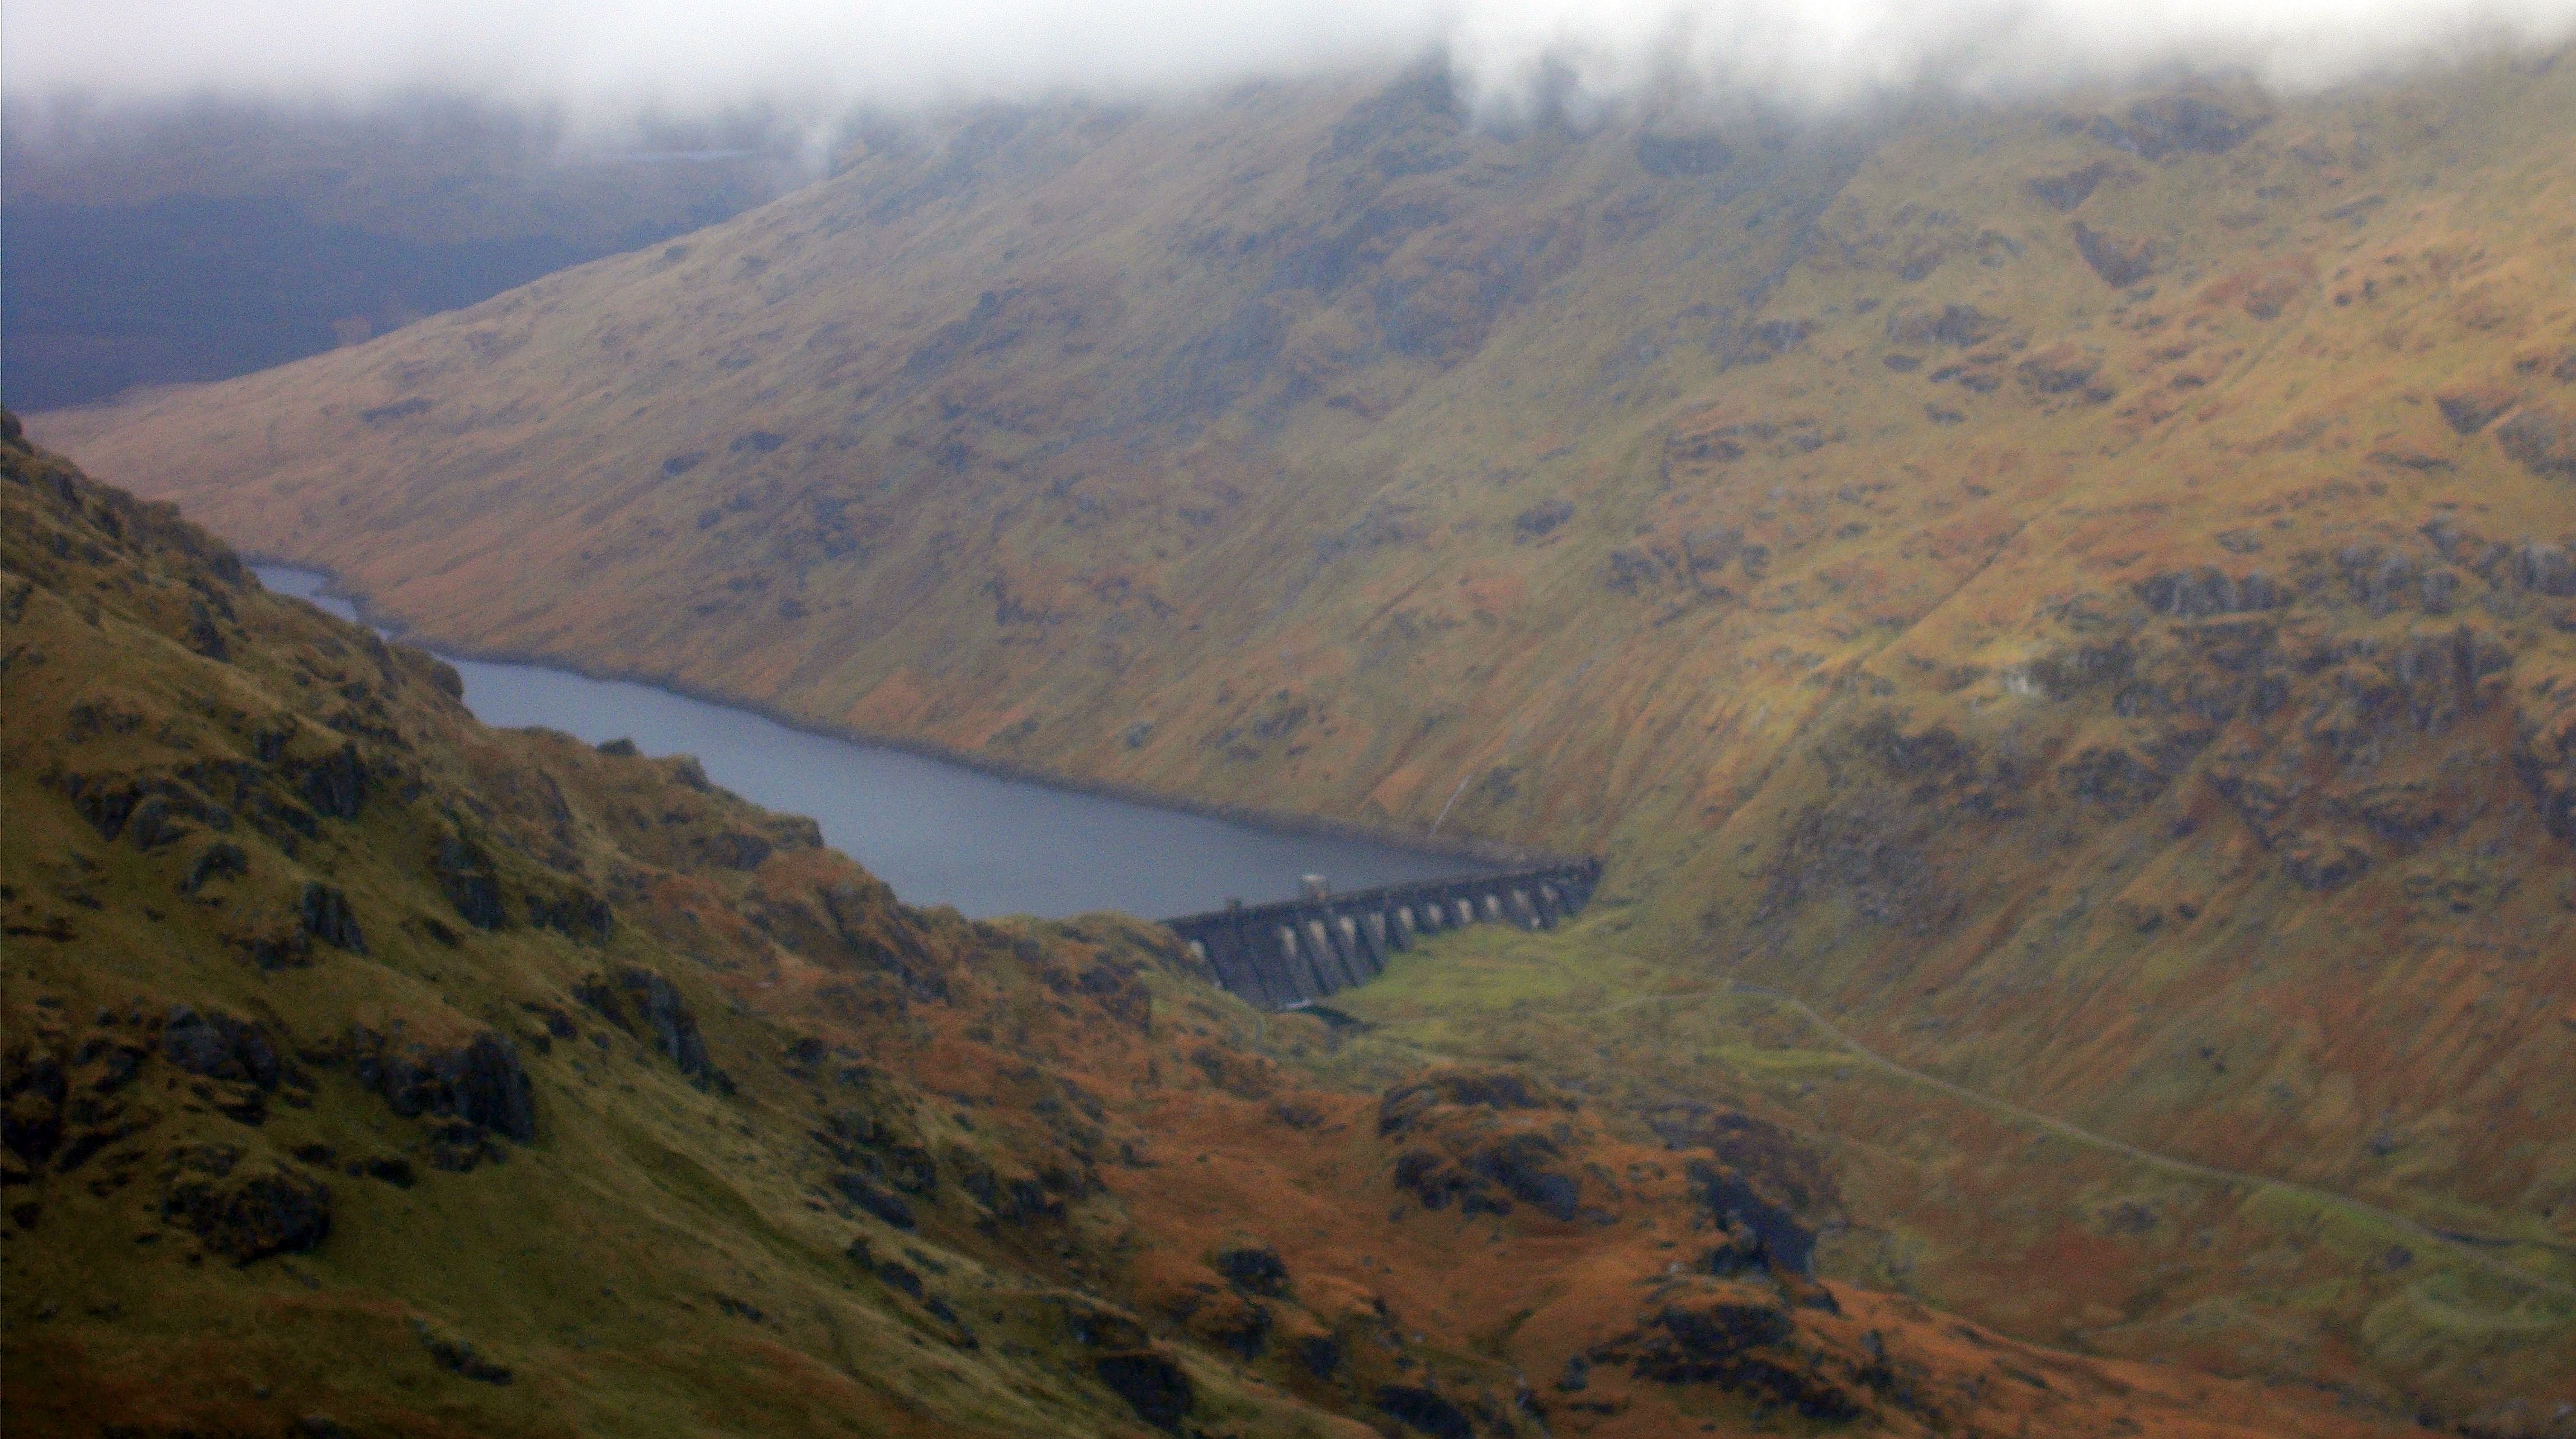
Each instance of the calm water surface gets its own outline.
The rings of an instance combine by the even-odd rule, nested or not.
[[[1055,917],[1108,908],[1158,918],[1218,908],[1231,896],[1254,903],[1294,897],[1301,874],[1322,873],[1340,890],[1479,872],[1474,860],[1364,841],[1302,835],[1005,778],[902,751],[798,731],[756,714],[629,682],[603,681],[541,666],[448,658],[464,678],[466,704],[480,720],[498,727],[544,725],[594,743],[628,736],[648,754],[695,754],[714,782],[770,809],[813,816],[829,844],[855,857],[913,904],[952,904],[973,917],[1023,912]],[[354,621],[355,606],[328,591],[327,574],[260,565],[262,583]]]

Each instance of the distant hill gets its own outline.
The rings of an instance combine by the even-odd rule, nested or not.
[[[351,112],[257,108],[204,102],[165,112],[73,112],[53,117],[14,105],[0,131],[0,251],[0,334],[6,341],[5,395],[20,410],[100,401],[129,387],[222,378],[284,363],[487,298],[546,273],[721,220],[801,182],[794,157],[760,126],[706,127],[603,147],[544,119],[443,101]]]
[[[831,179],[703,232],[558,276],[370,344],[226,384],[41,421],[50,440],[275,555],[323,564],[442,644],[562,659],[753,699],[818,723],[1180,794],[1608,854],[1603,900],[1520,992],[1452,968],[1453,1039],[1624,1086],[1631,1114],[1767,1070],[1681,1036],[1654,996],[1741,982],[1796,996],[1881,1053],[1962,1087],[2210,1171],[2275,1177],[2469,1236],[2519,1274],[2458,1307],[2421,1234],[2219,1241],[2066,1176],[2026,1133],[1954,1130],[1945,1099],[1836,1109],[1885,1169],[1871,1273],[2033,1335],[2363,1390],[2454,1418],[2565,1400],[2576,1248],[2576,809],[2576,67],[2544,57],[2284,98],[2210,82],[1799,124],[1717,109],[1480,129],[1437,71],[1246,91],[1199,107],[998,109],[863,145]],[[1978,1228],[1959,1226],[1950,1159],[1996,1166]],[[1653,971],[1552,1017],[1616,953]],[[2029,1274],[2120,1275],[2102,1297]]]
[[[1416,1066],[1377,1089],[1330,1075],[1331,1032],[1316,1018],[1254,1020],[1159,935],[1123,918],[994,926],[906,908],[796,818],[766,814],[708,785],[694,762],[476,725],[441,662],[264,591],[220,542],[23,444],[10,417],[0,451],[6,544],[5,950],[5,1421],[12,1434],[1316,1434],[1390,1425],[1433,1436],[1537,1434],[1576,1415],[1597,1432],[1749,1431],[1771,1412],[1909,1435],[2008,1426],[2071,1435],[2128,1423],[2215,1435],[2386,1433],[2305,1396],[2021,1345],[1882,1293],[1812,1279],[1812,1157],[1761,1124],[1727,1156],[1622,1140],[1578,1099],[1506,1071]]]

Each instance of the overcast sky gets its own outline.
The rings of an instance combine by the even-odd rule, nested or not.
[[[1131,94],[1334,68],[1445,47],[1487,95],[1509,97],[1544,59],[1606,96],[1681,74],[1799,102],[1828,103],[1926,83],[1974,91],[2006,90],[2176,63],[2243,66],[2290,86],[2497,44],[2548,45],[2576,35],[2576,0],[1829,0],[1138,0],[1118,5],[1061,0],[174,0],[8,0],[0,6],[0,83],[16,101],[76,90],[104,98],[165,98],[200,93],[363,100],[390,90],[425,87],[623,112],[647,104],[684,109],[756,101],[802,106],[1015,96],[1066,90]]]

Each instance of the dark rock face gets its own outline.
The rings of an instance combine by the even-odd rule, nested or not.
[[[1295,1357],[1307,1373],[1318,1380],[1329,1379],[1339,1370],[1344,1358],[1340,1342],[1328,1335],[1311,1335],[1299,1341],[1295,1347]]]
[[[2496,441],[2510,457],[2536,474],[2576,483],[2576,418],[2542,406],[2528,406],[2503,424],[2496,432]]]
[[[185,811],[173,805],[170,798],[157,794],[145,796],[133,809],[126,827],[127,836],[138,849],[153,850],[172,843],[189,833]]]
[[[1531,1204],[1559,1222],[1571,1221],[1579,1212],[1580,1190],[1579,1182],[1566,1174],[1545,1166],[1561,1157],[1556,1146],[1541,1135],[1523,1134],[1477,1152],[1467,1159],[1468,1169],[1499,1184],[1511,1197]]]
[[[723,1095],[735,1092],[731,1078],[713,1064],[696,1016],[665,976],[636,966],[619,971],[614,985],[594,973],[575,989],[575,998],[629,1034],[635,1034],[672,1061],[698,1088]]]
[[[514,1371],[480,1356],[470,1343],[436,1334],[425,1321],[414,1319],[412,1324],[415,1334],[434,1362],[444,1369],[463,1378],[494,1385],[508,1385],[514,1381]]]
[[[2113,170],[2109,161],[2096,161],[2061,175],[2030,178],[2026,187],[2034,197],[2062,212],[2070,212],[2079,207]]]
[[[1570,1221],[1580,1213],[1580,1181],[1548,1166],[1561,1157],[1557,1146],[1542,1135],[1523,1133],[1474,1150],[1455,1163],[1430,1150],[1412,1150],[1399,1157],[1393,1179],[1398,1188],[1412,1192],[1426,1208],[1439,1210],[1455,1199],[1463,1214],[1511,1214],[1515,1201],[1529,1203],[1559,1222]]]
[[[1078,1301],[1068,1301],[1065,1315],[1068,1332],[1075,1342],[1092,1349],[1115,1351],[1141,1350],[1147,1347],[1148,1341],[1144,1327],[1130,1316],[1115,1310]]]
[[[1636,1376],[1669,1384],[1708,1383],[1767,1402],[1780,1404],[1811,1420],[1848,1421],[1867,1412],[1849,1393],[1796,1362],[1788,1346],[1795,1329],[1785,1312],[1773,1303],[1720,1299],[1697,1304],[1667,1306],[1655,1315],[1647,1331],[1595,1352],[1595,1359],[1629,1358]]]
[[[1729,1277],[1767,1270],[1770,1260],[1767,1246],[1748,1228],[1736,1227],[1728,1230],[1724,1241],[1704,1252],[1693,1266],[1700,1272],[1719,1277]]]
[[[2265,123],[2268,117],[2245,118],[2205,99],[2177,94],[2134,104],[2123,121],[2097,116],[2088,131],[2097,140],[2152,162],[2183,154],[2220,154],[2232,149]]]
[[[189,648],[201,656],[218,661],[229,661],[229,648],[212,612],[201,599],[190,602],[190,616],[186,642]]]
[[[2372,855],[2367,847],[2348,838],[2331,834],[2310,833],[2292,836],[2282,849],[2283,870],[2297,883],[2310,890],[2331,891],[2350,885],[2369,867]]]
[[[1697,1159],[1687,1164],[1686,1173],[1694,1198],[1715,1218],[1753,1235],[1772,1264],[1788,1272],[1802,1275],[1812,1273],[1815,1236],[1790,1210],[1764,1197],[1743,1175],[1731,1168]]]
[[[2437,406],[2446,421],[2456,433],[2464,436],[2476,434],[2520,401],[2519,393],[2501,386],[2481,385],[2443,392],[2436,397]]]
[[[1209,1342],[1246,1360],[1258,1358],[1265,1348],[1275,1321],[1268,1307],[1256,1301],[1236,1296],[1225,1296],[1214,1303],[1203,1306],[1190,1316],[1191,1331]]]
[[[1640,134],[1634,143],[1634,154],[1641,169],[1659,178],[1696,178],[1716,174],[1733,162],[1734,152],[1717,134],[1703,132],[1688,135]]]
[[[576,940],[596,941],[606,939],[614,927],[614,911],[607,902],[583,890],[576,888],[554,896],[529,895],[526,900],[528,921],[532,926],[550,929]]]
[[[299,903],[299,915],[304,931],[323,942],[348,951],[362,954],[366,952],[365,940],[345,895],[338,887],[309,881],[303,889]]]
[[[898,1196],[878,1187],[869,1177],[856,1172],[845,1171],[832,1175],[829,1181],[834,1190],[854,1206],[897,1229],[909,1231],[918,1225],[911,1205]]]
[[[2016,373],[2026,390],[2036,397],[2056,396],[2086,389],[2092,383],[2100,368],[2099,360],[2076,352],[2071,347],[2059,346],[2023,360],[2016,368]]]
[[[1094,1370],[1104,1385],[1130,1404],[1141,1421],[1177,1433],[1182,1421],[1195,1404],[1194,1389],[1186,1374],[1170,1358],[1149,1349],[1099,1355],[1094,1361]]]
[[[183,1178],[173,1184],[163,1200],[163,1215],[197,1233],[211,1251],[245,1264],[273,1254],[308,1251],[319,1246],[330,1232],[332,1197],[328,1185],[297,1170],[281,1169],[232,1182],[228,1176]]]
[[[1887,804],[1810,805],[1792,826],[1770,865],[1766,895],[1756,917],[1767,920],[1788,914],[1812,898],[1839,894],[1848,897],[1862,919],[1926,936],[1944,933],[1959,920],[1965,902],[1945,884],[1936,861],[1944,839],[1937,822],[1924,816],[1893,813]]]
[[[1265,1246],[1232,1248],[1215,1255],[1214,1267],[1232,1286],[1246,1294],[1275,1298],[1285,1294],[1288,1286],[1288,1271],[1275,1251]]]
[[[198,854],[179,883],[178,890],[182,895],[195,895],[207,884],[221,877],[239,877],[247,873],[247,856],[240,846],[228,841],[216,841]]]
[[[406,1118],[433,1115],[456,1119],[525,1144],[537,1138],[532,1085],[511,1042],[489,1032],[480,1034],[460,1049],[429,1053],[416,1044],[403,1053],[390,1053],[386,1038],[362,1027],[352,1030],[347,1044],[359,1082],[381,1094],[395,1111]]]
[[[2005,323],[2003,318],[1989,315],[1970,305],[1949,304],[1936,314],[1916,309],[1901,309],[1890,316],[1886,328],[1887,337],[1896,343],[1914,345],[1943,345],[1955,348],[1968,348],[1982,343],[2001,331]]]
[[[367,798],[370,778],[367,768],[352,742],[322,759],[289,767],[303,796],[316,813],[346,821],[357,819]]]
[[[263,1090],[275,1090],[284,1072],[283,1061],[262,1026],[219,1013],[203,1016],[185,1005],[172,1009],[162,1034],[163,1052],[173,1065],[192,1075],[229,1082],[253,1084]]]
[[[2156,249],[2151,241],[2118,237],[2094,230],[2078,220],[2071,229],[2079,254],[2106,283],[2117,289],[2126,289],[2147,279],[2155,272]]]
[[[1730,1360],[1753,1348],[1784,1344],[1792,1338],[1795,1328],[1786,1312],[1771,1305],[1722,1301],[1698,1307],[1669,1306],[1658,1314],[1655,1322],[1670,1336],[1671,1344],[1654,1362],[1680,1370]],[[1676,1383],[1690,1375],[1670,1371],[1650,1375]]]
[[[1002,1177],[980,1160],[961,1160],[961,1183],[969,1193],[989,1210],[995,1222],[1018,1226],[1063,1219],[1067,1211],[1066,1192],[1080,1192],[1081,1176],[1051,1170],[1040,1176]]]
[[[1532,1110],[1552,1103],[1522,1077],[1508,1071],[1441,1070],[1419,1081],[1392,1087],[1382,1095],[1378,1123],[1379,1135],[1389,1135],[1410,1129],[1434,1107],[1443,1103],[1501,1110]]]
[[[937,1160],[926,1147],[909,1141],[893,1127],[857,1110],[844,1110],[832,1115],[827,1129],[812,1131],[810,1136],[839,1163],[860,1171],[853,1177],[863,1183],[885,1183],[906,1194],[929,1198],[937,1193],[939,1178]],[[968,1188],[979,1193],[999,1189],[990,1171],[978,1162],[967,1169]]]
[[[723,867],[747,871],[756,869],[772,855],[774,849],[770,842],[758,836],[738,831],[725,831],[703,840],[697,847],[701,856],[706,862]]]
[[[399,1156],[382,1156],[351,1165],[352,1172],[407,1190],[417,1181],[410,1161]]]
[[[2513,556],[2513,576],[2523,587],[2552,597],[2565,598],[2576,597],[2576,561],[2560,546],[2528,542]]]
[[[2211,566],[2194,570],[2154,576],[2137,584],[2135,592],[2157,614],[2186,619],[2262,611],[2280,605],[2286,596],[2260,570],[2239,578]]]
[[[498,930],[507,923],[498,878],[490,860],[479,847],[460,837],[443,839],[432,862],[432,872],[442,892],[469,923],[486,930]]]
[[[2166,787],[2167,777],[2123,747],[2090,746],[2059,771],[2069,792],[2080,802],[2103,809],[2114,818],[2124,818],[2151,803]]]
[[[0,1120],[0,1143],[31,1165],[42,1165],[55,1151],[62,1139],[64,1102],[68,1092],[68,1080],[59,1058],[46,1050],[14,1050],[9,1054],[5,1083],[5,1118]]]
[[[1376,1395],[1377,1408],[1412,1429],[1437,1439],[1474,1439],[1474,1429],[1468,1414],[1458,1406],[1435,1391],[1425,1387],[1390,1385],[1380,1387]]]
[[[1547,535],[1573,517],[1574,508],[1570,503],[1561,499],[1549,499],[1532,506],[1519,514],[1515,520],[1515,529],[1522,538],[1535,539]]]

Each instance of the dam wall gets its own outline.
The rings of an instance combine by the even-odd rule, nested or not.
[[[1254,906],[1234,903],[1222,910],[1164,920],[1230,991],[1255,1004],[1278,1010],[1363,983],[1383,971],[1391,954],[1408,949],[1417,938],[1476,923],[1509,923],[1532,929],[1550,928],[1582,911],[1600,877],[1600,861],[1589,859],[1548,864],[1493,875],[1396,885],[1342,894],[1330,893],[1319,876],[1307,876],[1307,892],[1297,900]]]

